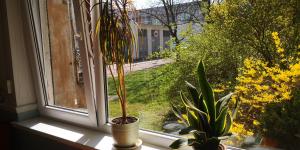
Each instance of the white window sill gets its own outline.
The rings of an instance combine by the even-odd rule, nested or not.
[[[95,149],[108,150],[113,149],[113,140],[111,136],[96,130],[89,129],[82,127],[71,125],[47,118],[40,117],[20,122],[14,122],[13,125],[18,128],[31,132],[50,139],[59,141],[67,145],[75,146],[76,147],[80,147],[84,146]],[[164,148],[148,144],[143,142],[141,150],[167,150]]]
[[[86,147],[94,149],[109,150],[113,150],[113,140],[111,136],[103,132],[74,125],[71,125],[67,123],[63,123],[49,118],[42,117],[39,117],[20,122],[14,122],[13,124],[15,127],[47,138],[61,142],[64,144],[77,147]],[[167,148],[157,146],[146,143],[145,144],[144,140],[142,145],[141,150],[167,150]],[[240,150],[242,149],[227,146],[227,150]],[[186,147],[184,149],[192,149]]]

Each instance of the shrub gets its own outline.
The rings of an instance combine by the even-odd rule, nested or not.
[[[281,47],[281,43],[277,32],[273,32],[273,37],[277,51],[277,53],[280,57],[278,62],[272,66],[260,59],[253,58],[249,58],[244,61],[244,66],[240,70],[240,74],[237,79],[238,83],[235,88],[236,95],[232,99],[241,99],[241,107],[239,115],[239,121],[245,124],[247,129],[252,129],[250,130],[258,129],[260,122],[257,120],[260,119],[261,114],[264,110],[266,105],[272,103],[283,103],[286,101],[290,101],[292,97],[292,92],[295,91],[295,88],[300,81],[300,64],[299,55],[294,57],[287,57],[285,53],[285,49]]]
[[[284,148],[285,149],[295,149],[300,147],[300,108],[300,97],[299,95],[294,97],[291,101],[283,101],[279,103],[271,103],[266,106],[265,113],[263,113],[263,116],[261,120],[262,124],[261,123],[262,132],[264,136],[269,137],[275,139],[279,142],[280,147]],[[299,89],[300,91],[299,86],[297,90],[300,94]]]

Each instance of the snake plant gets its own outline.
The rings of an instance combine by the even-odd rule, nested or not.
[[[181,130],[178,134],[192,134],[192,138],[186,139],[185,138],[174,141],[169,147],[173,149],[177,149],[181,147],[186,145],[191,146],[195,149],[212,150],[217,150],[220,143],[220,140],[225,139],[231,135],[229,132],[232,124],[232,118],[229,112],[229,104],[231,97],[234,94],[231,93],[222,98],[218,100],[215,100],[214,92],[207,80],[205,73],[205,69],[202,61],[200,61],[197,70],[198,78],[200,86],[201,94],[194,86],[188,82],[185,82],[190,95],[190,100],[181,90],[180,94],[182,102],[185,106],[186,112],[185,114],[181,113],[180,109],[173,105],[172,104],[172,108],[174,113],[187,127]],[[234,108],[232,114],[236,114],[237,102]]]

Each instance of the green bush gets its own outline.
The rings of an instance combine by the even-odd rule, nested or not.
[[[287,101],[280,103],[274,103],[267,105],[261,121],[262,122],[261,126],[263,135],[277,140],[282,148],[288,149],[292,150],[300,147],[300,92],[300,88],[299,88],[294,92],[296,93],[293,99],[289,101]]]

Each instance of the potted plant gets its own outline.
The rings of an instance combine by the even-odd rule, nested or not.
[[[98,18],[95,31],[98,38],[96,41],[104,61],[105,65],[107,65],[112,76],[121,108],[122,116],[115,118],[111,121],[112,129],[112,135],[116,146],[121,148],[134,147],[138,140],[139,122],[138,118],[127,115],[127,100],[126,93],[125,78],[124,65],[127,63],[131,64],[133,61],[133,54],[136,47],[134,34],[131,27],[131,24],[128,13],[129,4],[129,0],[99,0],[99,3],[95,4],[93,7],[96,5],[101,5],[99,8],[99,18]],[[116,74],[115,76],[112,69],[116,69]]]
[[[201,93],[191,84],[187,82],[186,83],[187,88],[189,92],[191,100],[182,92],[180,92],[181,100],[184,105],[186,110],[186,114],[181,113],[180,109],[173,104],[172,107],[174,113],[187,127],[183,129],[178,133],[182,135],[187,134],[192,134],[192,138],[187,139],[185,138],[179,139],[173,142],[169,147],[173,149],[177,149],[183,146],[192,146],[196,150],[223,150],[227,148],[224,145],[220,144],[220,140],[228,138],[232,134],[229,131],[231,127],[232,123],[232,118],[229,112],[229,104],[231,97],[234,94],[231,93],[220,99],[216,101],[213,90],[207,80],[203,63],[201,60],[199,64],[197,70]],[[238,104],[236,103],[232,113],[234,115]]]

